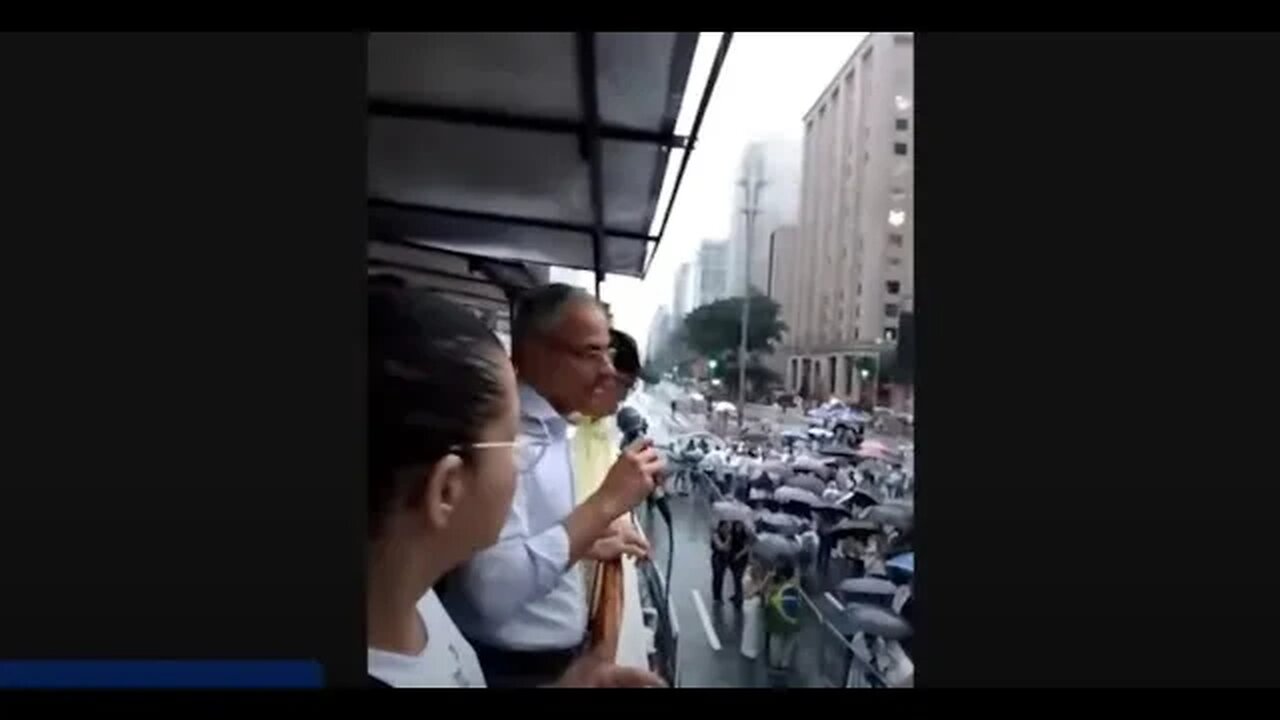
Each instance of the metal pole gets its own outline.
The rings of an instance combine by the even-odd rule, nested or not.
[[[744,177],[740,182],[744,189],[744,199],[747,204],[744,208],[745,224],[744,262],[743,260],[744,275],[738,363],[739,367],[738,418],[739,431],[743,428],[745,423],[746,383],[746,371],[748,360],[748,342],[749,320],[750,280],[754,219],[758,211],[759,192],[765,183],[764,178],[758,178],[750,187]]]
[[[772,299],[772,283],[773,277],[772,275],[774,263],[774,255],[776,230],[770,234],[769,243],[768,269],[767,286],[767,295]]]
[[[744,278],[740,325],[740,339],[738,355],[738,427],[741,432],[745,422],[745,396],[747,343],[749,323],[749,279],[750,259],[751,225],[750,189],[744,178],[742,182],[744,193],[744,216],[745,248],[743,265],[744,273]]]

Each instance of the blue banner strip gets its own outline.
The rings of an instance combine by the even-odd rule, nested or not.
[[[244,688],[279,689],[318,688],[323,686],[323,667],[315,661],[145,660],[1,660],[0,665],[0,689],[93,689],[116,688],[149,689],[173,688],[190,689],[221,689]]]

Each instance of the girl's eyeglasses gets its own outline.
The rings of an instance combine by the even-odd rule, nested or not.
[[[544,441],[522,436],[513,441],[498,441],[482,442],[453,446],[450,451],[456,452],[466,449],[476,450],[508,448],[512,450],[517,471],[522,473],[530,470],[535,467],[545,452],[548,443]]]

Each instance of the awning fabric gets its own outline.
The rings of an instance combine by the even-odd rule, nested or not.
[[[727,47],[727,33],[702,98],[693,132],[687,137],[674,133],[697,43],[698,33],[371,33],[369,37],[369,97],[368,176],[371,270],[378,263],[394,272],[407,272],[425,262],[439,264],[441,253],[470,264],[463,273],[486,277],[505,273],[505,280],[493,284],[502,295],[546,279],[536,268],[554,266],[641,277],[661,234],[652,234],[667,168],[673,153],[685,160]],[[438,272],[421,278],[434,286],[444,279]]]

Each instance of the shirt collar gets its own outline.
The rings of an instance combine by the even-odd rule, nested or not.
[[[521,381],[518,387],[521,419],[544,422],[553,433],[563,434],[568,424],[567,420],[554,409],[549,402],[531,386]]]

